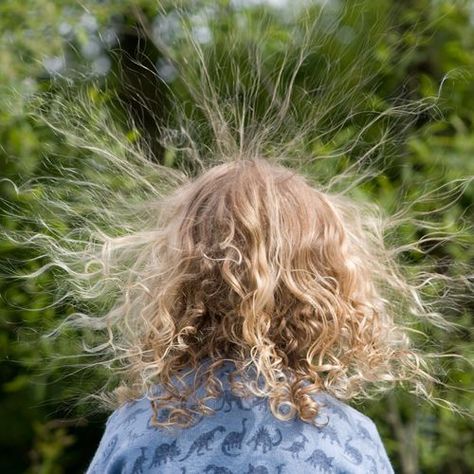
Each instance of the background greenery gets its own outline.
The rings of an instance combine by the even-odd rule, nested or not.
[[[386,172],[363,187],[364,194],[390,209],[397,200],[400,187],[410,189],[474,175],[474,68],[474,4],[469,1],[431,0],[361,0],[353,3],[355,8],[343,8],[344,1],[313,2],[307,18],[293,11],[292,22],[304,22],[322,15],[333,26],[314,35],[326,35],[322,47],[307,58],[295,81],[315,91],[324,86],[346,98],[332,105],[329,117],[320,113],[321,122],[330,120],[343,124],[324,140],[308,133],[304,146],[317,155],[337,150],[340,143],[352,138],[365,123],[343,118],[368,109],[382,112],[397,103],[436,96],[443,83],[435,114],[422,114],[408,126],[401,122],[393,128],[393,149],[383,148],[390,160]],[[168,58],[167,44],[173,43],[178,56],[187,45],[179,41],[174,4],[163,2],[158,9],[154,1],[75,2],[71,0],[3,0],[0,5],[0,168],[2,177],[20,181],[56,172],[51,160],[69,159],[78,151],[26,112],[25,105],[38,90],[54,92],[60,82],[68,81],[72,98],[75,90],[87,91],[90,100],[104,107],[111,107],[118,121],[131,114],[138,128],[123,130],[130,141],[143,141],[153,159],[173,167],[180,163],[174,153],[156,139],[161,122],[173,122],[175,107],[170,91],[194,119],[202,144],[212,139],[203,116],[193,108],[193,97],[183,86],[179,71]],[[54,353],[67,354],[71,348],[68,341],[51,343],[33,336],[49,324],[59,320],[68,312],[68,306],[47,308],[54,296],[47,288],[56,276],[52,271],[37,279],[19,282],[4,278],[0,283],[0,348],[2,364],[0,375],[0,416],[3,428],[0,432],[0,464],[2,473],[83,473],[101,437],[106,414],[89,414],[85,408],[70,409],[69,399],[90,382],[83,375],[64,377],[60,362],[43,371],[44,361]],[[421,405],[406,394],[396,393],[381,400],[366,403],[362,409],[375,419],[397,473],[474,473],[474,431],[472,421],[440,408]],[[286,52],[289,59],[284,73],[290,78],[292,64],[296,62],[298,40],[290,36],[289,11],[277,3],[223,2],[194,2],[188,16],[194,21],[197,38],[214,55],[209,57],[210,73],[223,97],[233,86],[229,54],[245,69],[250,67],[246,56],[239,57],[241,42],[252,42],[264,16],[268,30],[263,52],[269,69],[281,63]],[[451,390],[441,394],[472,413],[474,375],[467,365],[452,362],[448,369],[448,381],[464,391]],[[471,331],[474,305],[472,299],[459,317],[467,329],[448,336],[440,332],[433,335],[445,349],[455,349],[471,361],[474,345]],[[456,228],[462,217],[472,219],[474,192],[472,186],[438,218]],[[5,241],[0,243],[0,259],[21,272],[36,269],[40,261],[23,262],[34,255]],[[474,263],[474,249],[453,244],[431,249],[429,256],[448,266],[454,262]],[[2,180],[0,186],[1,203],[5,210],[12,206],[21,209],[38,196],[18,196],[9,182]],[[33,224],[27,219],[12,220],[2,213],[0,223],[6,229],[29,229]],[[377,130],[366,129],[365,145],[379,137],[383,127]],[[203,14],[212,7],[213,20],[209,28],[203,27]],[[269,91],[261,90],[257,103],[264,111]],[[74,224],[69,222],[54,223],[65,231]],[[347,156],[348,161],[361,150],[355,147]],[[294,109],[305,109],[304,96]],[[236,43],[230,48],[229,36],[233,31]],[[362,54],[369,43],[373,46],[369,54]],[[323,64],[331,63],[331,75]],[[81,168],[80,154],[75,165]],[[406,229],[409,238],[415,230]]]

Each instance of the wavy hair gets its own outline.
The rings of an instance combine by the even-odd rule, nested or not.
[[[158,382],[165,388],[166,396],[152,396],[156,410],[161,406],[171,407],[168,420],[154,423],[189,425],[195,415],[212,412],[200,399],[192,408],[183,403],[196,393],[197,386],[176,385],[174,378],[181,369],[197,369],[207,357],[212,361],[198,382],[206,388],[206,398],[217,397],[220,389],[214,372],[226,361],[234,362],[236,369],[232,377],[232,387],[242,395],[267,396],[274,416],[284,420],[297,416],[308,423],[318,414],[318,404],[311,395],[319,391],[329,392],[341,400],[368,394],[368,386],[382,388],[393,382],[412,381],[419,392],[423,392],[431,378],[425,370],[425,362],[401,326],[402,315],[408,308],[429,317],[427,309],[417,298],[418,294],[401,273],[393,252],[384,245],[384,229],[389,222],[377,205],[361,204],[341,195],[320,191],[303,175],[262,158],[235,160],[214,166],[152,205],[158,219],[151,230],[109,240],[102,254],[104,266],[116,248],[124,252],[142,244],[129,273],[133,276],[120,301],[102,320],[115,335],[109,346],[127,360],[126,375],[114,393],[119,404],[138,396]],[[249,378],[247,370],[250,366],[256,369],[254,378]]]

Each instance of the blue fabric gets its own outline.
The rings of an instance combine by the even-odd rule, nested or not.
[[[204,417],[193,427],[174,432],[154,427],[149,423],[152,412],[150,400],[144,398],[125,404],[114,412],[108,419],[104,435],[86,474],[144,474],[153,473],[176,474],[251,474],[320,473],[329,474],[358,473],[363,474],[394,473],[375,425],[370,419],[351,407],[326,394],[314,395],[323,405],[317,419],[321,427],[316,427],[298,420],[280,421],[274,417],[264,399],[241,399],[232,394],[224,374],[229,370],[229,362],[219,371],[219,379],[223,382],[224,396],[216,400],[211,400],[205,403],[216,410],[216,414]]]

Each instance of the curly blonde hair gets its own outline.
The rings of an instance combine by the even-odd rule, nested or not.
[[[166,396],[152,397],[156,410],[161,406],[171,407],[167,421],[154,422],[158,425],[189,425],[195,415],[212,412],[200,399],[192,409],[183,404],[203,383],[208,397],[217,397],[219,391],[214,371],[229,359],[236,365],[231,384],[241,395],[267,396],[273,414],[282,421],[297,416],[308,423],[318,414],[318,404],[311,395],[323,390],[341,399],[350,399],[367,393],[367,387],[399,381],[413,381],[422,389],[429,376],[423,369],[423,359],[411,345],[407,334],[397,322],[406,305],[418,306],[419,311],[425,311],[395,263],[395,256],[385,247],[383,237],[384,217],[378,206],[359,204],[344,196],[320,191],[303,175],[261,158],[236,160],[217,165],[179,187],[170,195],[153,204],[158,220],[151,231],[110,240],[110,249],[147,241],[129,271],[134,276],[120,301],[106,317],[109,327],[121,334],[114,346],[126,351],[127,367],[121,386],[114,392],[119,403],[132,399],[158,382],[165,388]],[[206,357],[212,360],[196,385],[177,387],[172,378],[183,368],[197,368]],[[258,385],[246,373],[251,364],[263,384]],[[244,382],[233,380],[237,376],[243,376]],[[282,406],[290,408],[282,414]]]

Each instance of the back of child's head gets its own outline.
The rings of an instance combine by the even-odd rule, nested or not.
[[[241,393],[268,396],[273,413],[284,420],[297,415],[305,421],[313,420],[319,407],[310,394],[324,390],[341,399],[350,399],[394,381],[417,379],[421,375],[420,358],[410,347],[409,339],[395,321],[395,311],[409,303],[412,289],[399,273],[392,254],[384,246],[383,232],[385,219],[377,206],[358,204],[347,197],[319,190],[304,176],[283,166],[258,158],[231,161],[212,167],[156,204],[159,218],[147,244],[135,264],[134,281],[127,290],[122,304],[112,311],[129,347],[126,382],[117,391],[119,400],[123,401],[157,383],[166,389],[168,406],[176,403],[176,420],[187,419],[181,403],[195,393],[195,385],[177,387],[172,380],[181,369],[199,367],[203,360],[212,361],[200,379],[210,397],[219,393],[214,371],[226,360],[235,362],[236,374],[245,375],[251,365],[257,378],[234,386]],[[283,405],[289,408],[284,416],[278,408]]]

